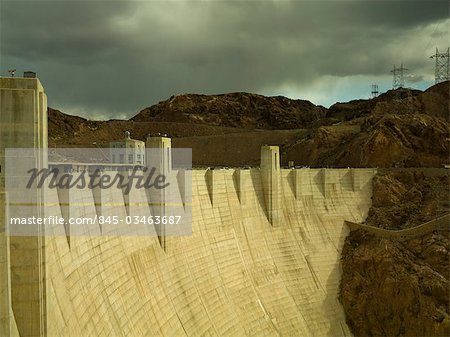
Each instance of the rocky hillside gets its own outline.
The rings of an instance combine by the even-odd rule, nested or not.
[[[450,116],[449,113],[449,82],[443,82],[429,88],[423,92],[419,90],[401,88],[394,90],[390,90],[381,94],[377,98],[362,100],[355,100],[344,103],[337,103],[331,106],[328,111],[326,117],[333,120],[346,121],[371,114],[393,114],[397,115],[418,114],[426,114],[449,121]]]
[[[150,134],[167,134],[172,137],[186,137],[194,135],[201,136],[219,135],[233,133],[246,132],[246,129],[235,128],[206,125],[182,123],[170,122],[141,122],[137,123],[125,120],[93,121],[79,117],[65,114],[58,110],[48,108],[49,147],[62,147],[69,146],[90,147],[94,142],[100,146],[108,147],[109,142],[122,138],[125,131],[130,131],[132,138],[144,140]]]
[[[338,103],[330,107],[326,117],[330,119],[337,119],[341,121],[332,127],[324,126],[314,129],[309,138],[301,139],[296,143],[285,148],[287,157],[304,165],[316,166],[355,167],[441,167],[445,164],[449,164],[449,142],[450,138],[449,109],[449,81],[433,86],[423,92],[417,90],[405,89],[391,90],[372,100],[359,100],[346,103]]]
[[[259,161],[259,145],[272,144],[281,146],[283,165],[292,159],[296,164],[317,167],[441,167],[449,162],[449,141],[450,137],[449,116],[449,81],[433,86],[425,91],[406,89],[390,90],[376,98],[368,100],[359,100],[336,104],[327,109],[302,100],[292,100],[282,97],[265,97],[260,95],[241,93],[218,95],[178,95],[145,109],[128,121],[89,121],[78,117],[66,115],[56,110],[49,109],[49,146],[91,146],[94,142],[100,146],[108,146],[109,142],[122,137],[124,131],[131,131],[132,138],[145,139],[148,134],[163,133],[177,139],[174,143],[179,147],[193,147],[194,165],[257,165]],[[281,136],[279,129],[286,129]]]
[[[288,158],[300,164],[316,167],[326,166],[335,167],[439,167],[449,163],[449,123],[441,118],[425,114],[400,115],[396,114],[372,114],[365,117],[360,117],[349,122],[329,127],[321,127],[313,131],[309,138],[300,139],[294,144],[287,146],[284,150]]]
[[[373,193],[372,204],[366,224],[386,229],[401,229],[410,228],[446,214],[450,212],[450,177],[449,172],[441,169],[419,170],[414,169],[406,170],[380,170],[373,180]]]
[[[435,231],[407,241],[396,241],[391,239],[379,238],[360,230],[350,233],[346,240],[342,254],[342,275],[340,291],[340,300],[343,305],[348,325],[356,337],[377,336],[381,337],[406,336],[414,337],[423,336],[450,336],[450,272],[450,242],[449,231]],[[442,170],[406,170],[384,171],[373,180],[373,205],[365,223],[381,228],[396,229],[410,228],[450,211],[450,196],[449,192],[450,178],[448,171]]]
[[[293,100],[282,96],[270,97],[247,93],[230,93],[219,95],[209,95],[187,94],[177,95],[143,110],[130,120],[137,122],[147,122],[154,121],[194,123],[251,129],[290,129],[309,128],[328,123],[325,119],[327,109],[321,106],[317,106],[306,100]]]

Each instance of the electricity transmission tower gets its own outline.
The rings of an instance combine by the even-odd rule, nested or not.
[[[374,98],[378,96],[379,95],[379,91],[378,86],[377,84],[372,84],[371,98]]]
[[[440,53],[436,47],[436,53],[429,58],[435,58],[435,84],[445,81],[449,81],[449,59],[450,49],[449,47],[445,53]]]
[[[394,69],[390,71],[393,73],[393,89],[396,89],[404,87],[404,72],[408,70],[409,69],[404,68],[403,65],[402,63],[399,69],[394,64]]]

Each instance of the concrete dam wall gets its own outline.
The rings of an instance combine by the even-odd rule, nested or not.
[[[62,225],[52,228],[57,235],[26,237],[14,237],[7,234],[8,193],[0,192],[0,336],[299,336],[351,336],[337,297],[340,278],[340,254],[348,229],[344,222],[363,222],[371,205],[373,169],[280,169],[278,148],[266,147],[261,153],[261,168],[208,170],[192,169],[192,236],[98,236],[99,228],[89,228],[84,235],[70,235],[70,231]],[[53,189],[38,195],[43,204],[43,215],[86,217],[102,214],[123,217],[127,215],[149,215],[153,211],[132,205],[149,202],[148,197],[143,189],[132,190],[127,201],[118,189],[107,189],[100,198],[95,191],[86,188],[72,195],[64,195]],[[28,123],[21,123],[19,131],[37,133],[36,139],[46,141],[46,126],[37,129],[35,119],[30,118]],[[22,92],[20,88],[7,89],[12,85],[9,80],[4,83],[3,95],[11,100]],[[183,203],[182,189],[176,188],[175,201]],[[9,143],[1,147],[20,147],[12,136]],[[40,121],[45,124],[45,109],[40,109]],[[22,147],[43,147],[32,141]],[[9,107],[2,104],[2,118]],[[5,126],[12,130],[12,120]]]
[[[370,205],[372,170],[300,170],[302,179],[296,198],[292,177],[294,170],[281,170],[280,217],[278,225],[273,227],[268,221],[260,172],[257,168],[247,171],[247,178],[244,184],[241,203],[233,179],[234,170],[214,171],[213,204],[204,170],[193,170],[193,235],[189,237],[169,237],[166,252],[162,249],[157,237],[72,237],[69,246],[65,236],[47,238],[45,250],[47,270],[47,320],[48,336],[312,336],[350,336],[337,296],[340,277],[339,261],[341,248],[347,232],[343,219],[359,222],[365,218]],[[80,217],[96,212],[92,200],[91,207],[73,208]],[[125,206],[110,209],[113,214],[126,213]],[[54,206],[48,213],[58,214],[58,207]],[[56,201],[58,195],[50,194],[48,199]],[[115,201],[120,202],[120,195]]]

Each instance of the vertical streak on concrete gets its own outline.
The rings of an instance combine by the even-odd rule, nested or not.
[[[304,168],[300,169],[295,169],[294,171],[295,187],[295,197],[298,201],[301,197],[307,196],[311,196],[312,195],[310,185],[310,179],[309,177],[310,173],[310,169],[308,168]]]
[[[104,199],[103,192],[101,188],[99,188],[98,184],[100,180],[100,176],[96,176],[96,178],[92,179],[93,184],[95,187],[91,189],[92,194],[96,211],[97,216],[100,217],[105,215],[107,214],[103,214],[103,205],[106,201]],[[104,229],[101,222],[99,222],[99,227],[101,235],[102,234],[104,234]],[[91,182],[91,177],[89,179]]]
[[[272,226],[277,227],[279,224],[280,200],[280,167],[279,146],[268,146],[266,145],[261,147],[261,176],[263,187],[265,203],[266,207],[267,217]]]
[[[123,177],[122,192],[122,194],[124,201],[125,208],[127,216],[130,216],[130,192],[132,191],[127,191],[126,188],[127,185],[132,182],[129,181],[129,171],[124,171],[119,173],[120,176]]]
[[[250,179],[250,170],[238,169],[234,172],[233,177],[239,201],[242,206],[246,205],[246,190],[248,187],[248,183]]]
[[[353,192],[359,191],[361,188],[360,180],[358,178],[358,172],[357,170],[352,168],[350,172],[351,172],[351,176]]]
[[[188,180],[186,177],[187,173],[186,170],[180,169],[177,174],[176,176],[177,182],[177,184],[179,191],[182,203],[183,203],[183,208],[186,209],[186,196],[187,188],[186,184]]]
[[[324,168],[323,167],[320,171],[321,182],[322,186],[323,196],[326,198],[328,198],[327,183],[327,170]]]
[[[327,199],[331,197],[332,193],[336,191],[337,185],[339,182],[339,176],[336,172],[335,170],[325,169],[327,168],[321,168],[322,180],[324,197]]]
[[[70,248],[70,228],[69,219],[71,215],[70,214],[70,190],[66,188],[61,188],[57,187],[57,192],[59,203],[61,214],[62,216],[65,220],[64,228],[67,241],[67,242]]]
[[[214,207],[214,169],[208,169],[205,173],[205,179],[208,192],[212,207],[213,205]]]

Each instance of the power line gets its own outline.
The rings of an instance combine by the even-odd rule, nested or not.
[[[431,33],[430,38],[427,45],[426,46],[424,50],[427,51],[429,47],[430,47],[432,43],[435,38],[433,37],[437,30],[441,22],[442,21],[438,21],[434,29],[432,35]]]

